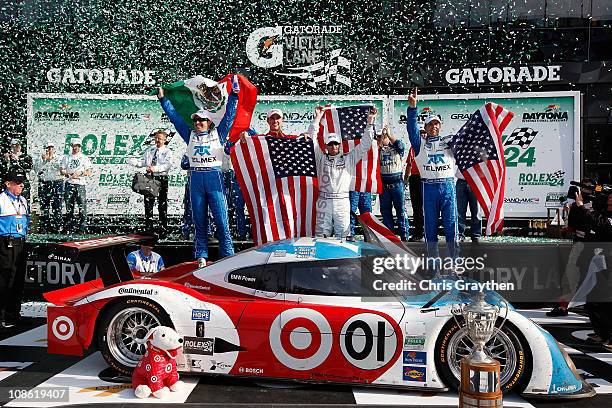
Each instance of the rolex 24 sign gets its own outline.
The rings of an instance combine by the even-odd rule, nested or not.
[[[351,63],[343,54],[343,50],[338,44],[339,37],[342,33],[342,26],[277,26],[257,28],[249,36],[246,43],[247,57],[253,65],[266,69],[274,69],[273,75],[289,77],[304,81],[310,86],[314,88],[321,84],[329,84],[333,81],[351,87],[351,81],[350,77]]]

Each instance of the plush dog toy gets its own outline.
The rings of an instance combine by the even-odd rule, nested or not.
[[[146,337],[147,339],[147,351],[133,372],[132,381],[132,385],[135,390],[135,395],[139,398],[148,398],[151,394],[157,398],[164,398],[168,395],[170,391],[178,391],[185,385],[179,379],[175,360],[179,350],[182,346],[183,340],[171,327],[159,326],[150,330]]]

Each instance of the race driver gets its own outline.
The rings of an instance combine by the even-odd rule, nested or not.
[[[350,208],[349,191],[351,180],[355,173],[356,165],[367,153],[371,148],[374,135],[374,123],[378,110],[374,106],[368,115],[367,122],[360,144],[356,145],[351,151],[346,154],[340,153],[341,137],[335,133],[327,133],[325,139],[326,151],[322,151],[316,140],[313,140],[317,172],[319,192],[316,208],[316,221],[315,236],[329,237],[333,235],[337,238],[344,239],[349,235],[350,227]],[[309,136],[315,135],[324,113],[324,108],[318,105],[315,109],[315,117],[307,132]]]
[[[228,211],[223,185],[223,177],[221,169],[225,143],[234,120],[237,107],[239,88],[238,77],[234,75],[232,81],[232,91],[228,97],[225,114],[218,127],[215,127],[207,111],[201,110],[191,115],[194,130],[192,130],[175,109],[169,99],[165,98],[163,89],[159,88],[158,95],[161,105],[178,132],[187,145],[186,155],[189,159],[190,170],[189,181],[190,195],[192,207],[192,215],[195,228],[194,249],[194,256],[198,261],[200,267],[205,266],[208,258],[208,211],[210,207],[217,230],[217,237],[219,241],[219,254],[221,258],[233,255],[234,250],[229,228]]]
[[[408,96],[409,106],[407,110],[407,129],[410,142],[414,151],[415,160],[420,172],[422,182],[425,236],[429,258],[437,258],[439,254],[437,241],[438,219],[441,213],[446,240],[448,255],[454,260],[458,254],[457,238],[458,234],[458,225],[454,176],[455,172],[455,161],[453,153],[447,144],[449,136],[441,137],[440,134],[442,125],[440,117],[436,115],[429,115],[425,120],[426,139],[421,138],[417,121],[417,88]]]

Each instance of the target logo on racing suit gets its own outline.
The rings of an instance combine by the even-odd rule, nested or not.
[[[326,318],[319,312],[311,309],[301,308],[295,308],[278,315],[271,325],[269,336],[270,345],[274,355],[282,364],[291,369],[298,370],[309,370],[317,367],[325,361],[329,355],[332,347],[332,339],[331,328]]]

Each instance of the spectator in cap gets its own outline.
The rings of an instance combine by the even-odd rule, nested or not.
[[[60,231],[62,227],[62,198],[64,191],[64,177],[60,174],[61,158],[56,153],[54,142],[47,141],[44,146],[44,150],[34,163],[34,170],[38,178],[38,197],[40,204],[41,214],[39,230],[46,233],[56,233]]]
[[[66,179],[65,189],[66,219],[64,233],[70,233],[77,232],[81,234],[85,233],[87,221],[86,190],[86,182],[85,177],[92,176],[92,165],[90,159],[82,153],[82,143],[80,138],[73,138],[70,143],[71,145],[71,152],[63,157],[60,166],[60,172]],[[79,217],[77,223],[74,215],[75,205],[79,206]]]
[[[10,141],[10,150],[4,154],[0,168],[0,174],[4,175],[7,174],[8,170],[15,167],[19,167],[24,170],[26,175],[32,169],[33,165],[32,157],[25,153],[22,148],[22,144],[19,138],[14,137]],[[29,198],[30,186],[29,180],[26,178],[22,194],[26,199]]]
[[[284,121],[283,117],[283,113],[280,109],[276,108],[271,108],[267,113],[266,118],[269,128],[267,133],[263,134],[259,134],[252,128],[247,131],[241,133],[240,138],[241,142],[246,142],[246,137],[251,136],[270,136],[288,138],[296,138],[296,135],[291,135],[285,134],[282,128]],[[227,145],[231,147],[232,143]],[[229,153],[229,147],[226,151]]]
[[[234,254],[233,242],[230,235],[227,204],[223,189],[223,177],[221,169],[224,147],[229,135],[236,113],[240,88],[238,78],[235,74],[232,79],[232,91],[228,97],[225,114],[217,128],[213,123],[207,111],[201,110],[191,115],[192,126],[188,125],[175,109],[170,100],[164,96],[164,88],[158,88],[158,97],[163,109],[187,145],[186,154],[189,160],[190,182],[189,187],[193,220],[195,226],[194,255],[200,266],[205,266],[209,257],[207,232],[208,228],[208,210],[211,209],[218,230],[219,248],[220,257],[230,256]]]
[[[163,130],[158,130],[153,133],[154,139],[154,145],[145,150],[142,156],[139,160],[133,158],[130,162],[133,166],[140,168],[146,168],[147,174],[160,182],[160,190],[157,198],[159,219],[161,224],[159,234],[163,237],[167,234],[168,226],[167,218],[168,196],[168,173],[172,165],[174,158],[172,151],[166,145],[167,133]],[[147,231],[154,232],[153,223],[153,209],[156,197],[150,196],[144,196],[145,223]]]
[[[163,259],[159,253],[152,251],[152,250],[156,243],[156,238],[141,242],[140,249],[129,253],[127,257],[127,261],[131,271],[136,278],[143,277],[156,273],[164,269],[165,267]]]
[[[4,330],[13,326],[17,323],[20,315],[21,303],[26,266],[25,251],[25,239],[28,231],[29,217],[29,208],[26,198],[22,196],[26,174],[21,167],[13,167],[7,172],[4,191],[0,195],[0,329]]]

